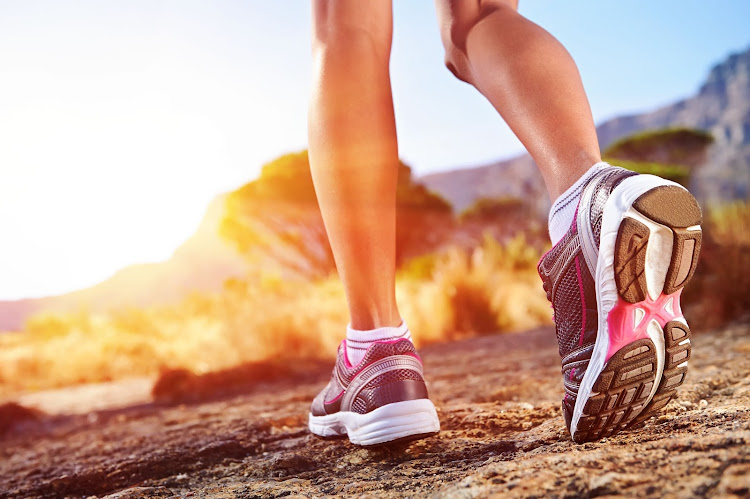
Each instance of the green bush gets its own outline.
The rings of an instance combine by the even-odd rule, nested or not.
[[[678,183],[686,187],[688,187],[692,170],[685,166],[658,163],[654,162],[636,161],[607,158],[603,158],[608,162],[614,165],[622,167],[638,173],[655,175]]]
[[[664,128],[666,129],[648,130],[625,137],[611,144],[604,152],[604,156],[626,160],[645,162],[656,161],[661,163],[681,165],[694,167],[703,162],[708,147],[714,140],[712,135],[705,131],[688,128]]]

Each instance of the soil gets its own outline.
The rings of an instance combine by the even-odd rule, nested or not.
[[[321,440],[308,433],[306,424],[309,402],[326,381],[331,367],[315,369],[304,379],[269,381],[219,399],[167,404],[145,401],[120,408],[70,411],[65,415],[12,409],[28,416],[8,424],[0,441],[0,497],[195,497],[368,496],[385,497],[418,496],[481,497],[493,494],[530,497],[590,497],[610,495],[667,496],[750,496],[750,323],[745,322],[693,336],[693,355],[687,381],[662,413],[634,429],[598,442],[581,445],[570,442],[559,408],[562,387],[556,343],[552,329],[483,337],[422,348],[431,397],[439,409],[442,430],[438,436],[399,446],[367,450],[352,445],[346,440]],[[69,393],[69,406],[80,408]]]

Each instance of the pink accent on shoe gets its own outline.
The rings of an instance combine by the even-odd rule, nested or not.
[[[402,355],[408,355],[413,357],[417,359],[421,364],[423,363],[420,356],[416,352],[412,353],[413,352],[408,352]]]
[[[341,398],[344,394],[345,392],[343,389],[335,398],[329,401],[324,401],[325,404],[330,404],[335,402]]]
[[[561,244],[565,236],[548,250],[544,253],[537,263],[537,267],[545,258],[550,252],[560,244]],[[574,214],[573,221],[570,229],[577,233],[577,223],[578,211],[580,204],[580,198],[579,203]]]
[[[378,343],[383,344],[387,344],[396,343],[400,341],[411,341],[406,338],[396,338],[398,339],[382,340],[381,340],[373,342],[373,344]]]
[[[579,346],[582,346],[586,325],[586,310],[585,305],[586,303],[582,277],[581,272],[579,261],[579,257],[575,257],[575,263],[580,294],[581,303],[582,311],[582,323],[580,336],[579,341]]]
[[[344,339],[343,341],[342,339],[342,344],[341,348],[343,348],[343,354],[344,358],[345,366],[350,369],[356,367],[352,365],[348,357],[346,345],[346,339]],[[360,361],[361,362],[357,364],[359,364],[362,362]]]
[[[653,320],[657,321],[662,328],[670,321],[683,316],[680,306],[681,289],[674,293],[669,295],[661,294],[655,301],[648,296],[646,300],[632,304],[618,297],[618,302],[610,312],[607,319],[610,343],[605,361],[609,360],[613,355],[623,347],[637,340],[649,338],[647,331],[648,324]],[[635,321],[637,310],[641,311],[643,315],[636,326]],[[671,299],[672,313],[666,308]]]
[[[574,233],[577,233],[577,224],[578,214],[580,207],[582,196],[579,196],[579,199],[574,213],[573,220],[571,224],[570,230],[573,230]]]
[[[586,319],[585,298],[583,285],[582,278],[578,256],[574,259],[575,263],[579,288],[582,307],[582,323],[581,330],[579,338],[579,346],[581,346],[583,342],[585,331],[586,323]],[[573,368],[568,379],[573,380],[576,370],[577,369]],[[576,213],[577,216],[577,210]]]

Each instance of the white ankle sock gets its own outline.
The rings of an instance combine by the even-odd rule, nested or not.
[[[397,327],[384,327],[371,330],[363,331],[352,329],[350,323],[347,327],[346,338],[346,353],[350,363],[355,366],[361,361],[370,345],[377,341],[383,341],[400,339],[404,338],[411,341],[411,335],[405,321],[402,321],[401,325]]]
[[[585,173],[569,188],[555,200],[550,210],[548,222],[549,233],[553,246],[559,242],[566,234],[573,222],[575,214],[583,188],[592,176],[596,174],[601,170],[610,166],[607,162],[600,162],[595,164]]]

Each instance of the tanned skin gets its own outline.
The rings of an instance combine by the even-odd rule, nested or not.
[[[389,67],[392,38],[392,0],[313,0],[313,87],[309,115],[309,157],[317,196],[339,273],[345,287],[352,328],[362,330],[401,324],[395,297],[395,211],[398,152]],[[472,85],[485,96],[525,146],[538,165],[553,201],[601,158],[591,110],[576,65],[567,51],[552,35],[517,12],[517,0],[435,0],[447,67],[460,79]]]

